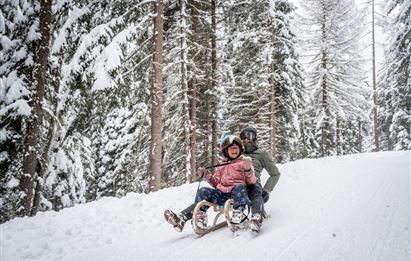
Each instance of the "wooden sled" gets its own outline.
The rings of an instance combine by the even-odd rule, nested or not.
[[[229,228],[233,231],[235,228],[231,221],[232,214],[233,210],[232,206],[234,201],[232,199],[228,199],[225,203],[223,207],[221,207],[218,205],[204,200],[198,203],[194,209],[193,214],[193,228],[195,233],[201,236],[216,230],[224,227],[228,225]],[[208,206],[213,208],[214,212],[218,212],[214,218],[213,222],[211,226],[207,227],[207,229],[203,229],[197,226],[197,214],[202,206]],[[225,220],[218,223],[217,224],[219,217],[224,214]]]

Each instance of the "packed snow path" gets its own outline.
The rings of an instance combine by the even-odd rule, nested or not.
[[[364,261],[369,260],[410,261],[410,151],[362,154],[309,160],[301,160],[279,166],[282,176],[266,207],[271,217],[264,222],[262,234],[256,236],[247,230],[234,237],[227,227],[199,238],[187,224],[182,233],[178,233],[162,219],[164,209],[180,210],[193,200],[198,183],[163,190],[149,194],[131,194],[122,199],[108,198],[56,212],[41,213],[34,218],[18,218],[1,225],[1,261],[34,260],[98,261],[199,260],[303,260],[324,261],[335,260]]]

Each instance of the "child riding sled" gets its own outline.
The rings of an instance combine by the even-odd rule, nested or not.
[[[247,206],[251,207],[251,202],[248,196],[246,186],[256,183],[256,178],[252,164],[251,158],[242,155],[244,149],[240,138],[233,135],[227,135],[221,141],[221,150],[223,157],[222,164],[227,164],[216,168],[214,174],[210,173],[203,168],[199,168],[199,175],[204,177],[213,188],[203,187],[199,189],[195,198],[195,202],[184,210],[177,214],[170,210],[166,210],[164,214],[166,221],[172,225],[178,232],[182,231],[186,222],[193,218],[193,211],[196,204],[201,201],[205,200],[218,205],[222,205],[230,198],[234,199],[233,210],[233,215],[231,219],[232,223],[241,223],[245,218],[243,211]],[[202,229],[207,229],[207,218],[206,209],[204,206],[198,213],[196,226]]]

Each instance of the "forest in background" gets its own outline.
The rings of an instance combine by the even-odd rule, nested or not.
[[[225,134],[237,133],[244,127],[252,125],[258,128],[260,147],[268,151],[276,162],[282,163],[300,159],[373,151],[411,149],[410,127],[411,83],[411,0],[389,0],[378,6],[373,0],[359,5],[350,0],[302,0],[298,7],[290,0],[268,0],[221,1],[213,0],[114,0],[2,0],[0,4],[0,157],[1,223],[18,216],[33,216],[39,211],[56,210],[108,196],[122,197],[129,192],[147,193],[164,187],[177,186],[194,180],[197,167],[216,163],[218,159],[218,139]],[[387,38],[384,44],[384,61],[378,71],[375,64],[375,26],[383,27]]]

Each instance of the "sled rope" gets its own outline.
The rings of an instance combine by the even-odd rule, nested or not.
[[[235,162],[228,162],[226,163],[218,164],[210,166],[205,167],[205,169],[209,169],[222,166],[233,164]],[[197,186],[196,194],[196,196],[198,192],[200,187],[201,182],[204,176],[204,172],[203,174],[199,179],[198,188]]]

